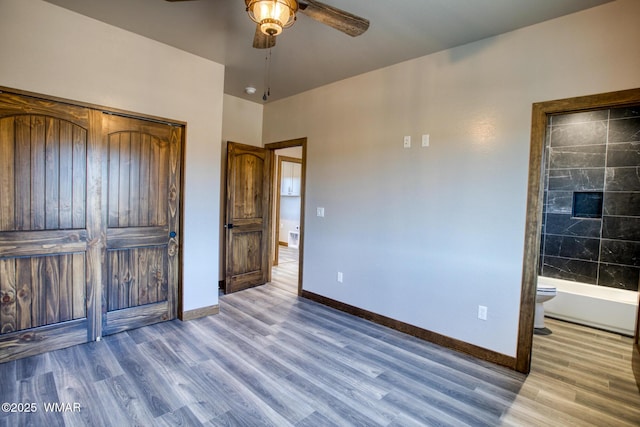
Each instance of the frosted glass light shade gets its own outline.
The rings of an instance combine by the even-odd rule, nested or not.
[[[275,36],[281,33],[283,29],[293,24],[298,6],[296,0],[245,0],[247,7],[247,11],[251,19],[260,25],[260,28],[263,33],[271,36]]]

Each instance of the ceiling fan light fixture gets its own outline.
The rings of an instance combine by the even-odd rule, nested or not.
[[[260,25],[260,30],[265,34],[271,36],[276,36],[280,34],[284,28],[291,26],[296,19],[295,14],[298,9],[298,5],[296,0],[245,0],[246,10],[251,19]]]

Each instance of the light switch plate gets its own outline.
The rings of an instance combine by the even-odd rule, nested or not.
[[[325,216],[324,207],[317,207],[317,217],[323,217]]]
[[[430,140],[429,134],[423,134],[422,137],[422,147],[428,147],[430,142],[429,140]]]
[[[403,145],[404,148],[410,148],[411,146],[411,136],[404,136]]]
[[[479,305],[478,308],[478,319],[487,321],[487,316],[488,308],[485,306]]]

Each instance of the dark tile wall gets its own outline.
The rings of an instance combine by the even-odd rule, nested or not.
[[[629,107],[553,116],[549,121],[544,158],[544,200],[539,273],[546,276],[637,291],[640,278],[640,106]],[[581,218],[573,217],[574,192],[603,192],[602,218]]]

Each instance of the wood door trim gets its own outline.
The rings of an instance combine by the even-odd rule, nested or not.
[[[187,122],[151,115],[133,112],[126,110],[110,107],[103,106],[103,105],[67,99],[59,97],[40,94],[23,90],[8,87],[0,86],[0,93],[6,93],[18,95],[31,98],[37,101],[44,101],[43,108],[50,108],[52,102],[74,107],[80,107],[92,110],[97,110],[103,113],[144,120],[176,126],[182,126],[186,127]]]
[[[107,162],[103,161],[106,151],[102,137],[102,125],[103,114],[97,110],[90,110],[90,127],[88,131],[87,154],[87,183],[86,187],[87,195],[86,222],[88,247],[86,253],[86,270],[87,283],[86,304],[88,316],[88,340],[93,341],[102,335],[102,309],[103,289],[103,278],[107,278],[106,269],[106,263],[104,263],[105,243],[106,217],[102,214],[107,212],[106,188],[106,180],[102,179],[106,175]],[[89,201],[90,196],[93,201],[92,205]]]
[[[168,320],[171,320],[167,315],[171,305],[170,301],[164,301],[155,303],[112,311],[107,312],[105,316],[107,320],[107,326],[103,332],[106,334],[112,334]],[[133,325],[131,321],[132,313],[137,313],[132,316],[140,318]]]
[[[87,343],[88,318],[84,318],[43,326],[17,331],[0,336],[0,363],[18,359],[79,344]]]
[[[43,255],[50,255],[75,252],[84,252],[87,247],[87,231],[84,229],[76,230],[58,230],[36,231],[17,231],[3,232],[0,236],[0,258],[7,256],[13,257],[20,256]]]
[[[284,161],[292,163],[297,163],[301,164],[302,163],[302,159],[288,156],[278,156],[279,162],[283,162]]]
[[[532,121],[529,165],[527,207],[526,211],[525,238],[518,338],[516,361],[516,370],[523,373],[529,373],[531,366],[531,359],[536,290],[537,268],[540,243],[541,210],[542,198],[541,185],[542,173],[542,161],[548,116],[560,114],[634,105],[640,103],[640,88],[621,91],[536,103],[532,107]],[[638,334],[636,328],[636,340]]]
[[[169,226],[162,226],[160,227],[143,227],[109,228],[107,231],[107,249],[117,248],[122,249],[143,246],[158,246],[166,244],[167,236],[169,233]],[[123,242],[126,238],[126,244]]]
[[[307,137],[265,144],[264,146],[269,152],[272,159],[271,164],[272,169],[269,176],[274,176],[275,163],[273,160],[275,157],[275,151],[279,149],[295,147],[302,147],[301,170],[300,221],[301,226],[300,228],[298,252],[299,253],[298,284],[298,296],[302,295],[303,279],[304,242],[305,205],[306,171],[307,142]],[[271,238],[271,232],[275,226],[273,222],[269,225],[270,240]],[[271,281],[271,269],[269,269],[268,281]],[[273,218],[269,219],[273,221]],[[277,249],[277,245],[274,247]]]

